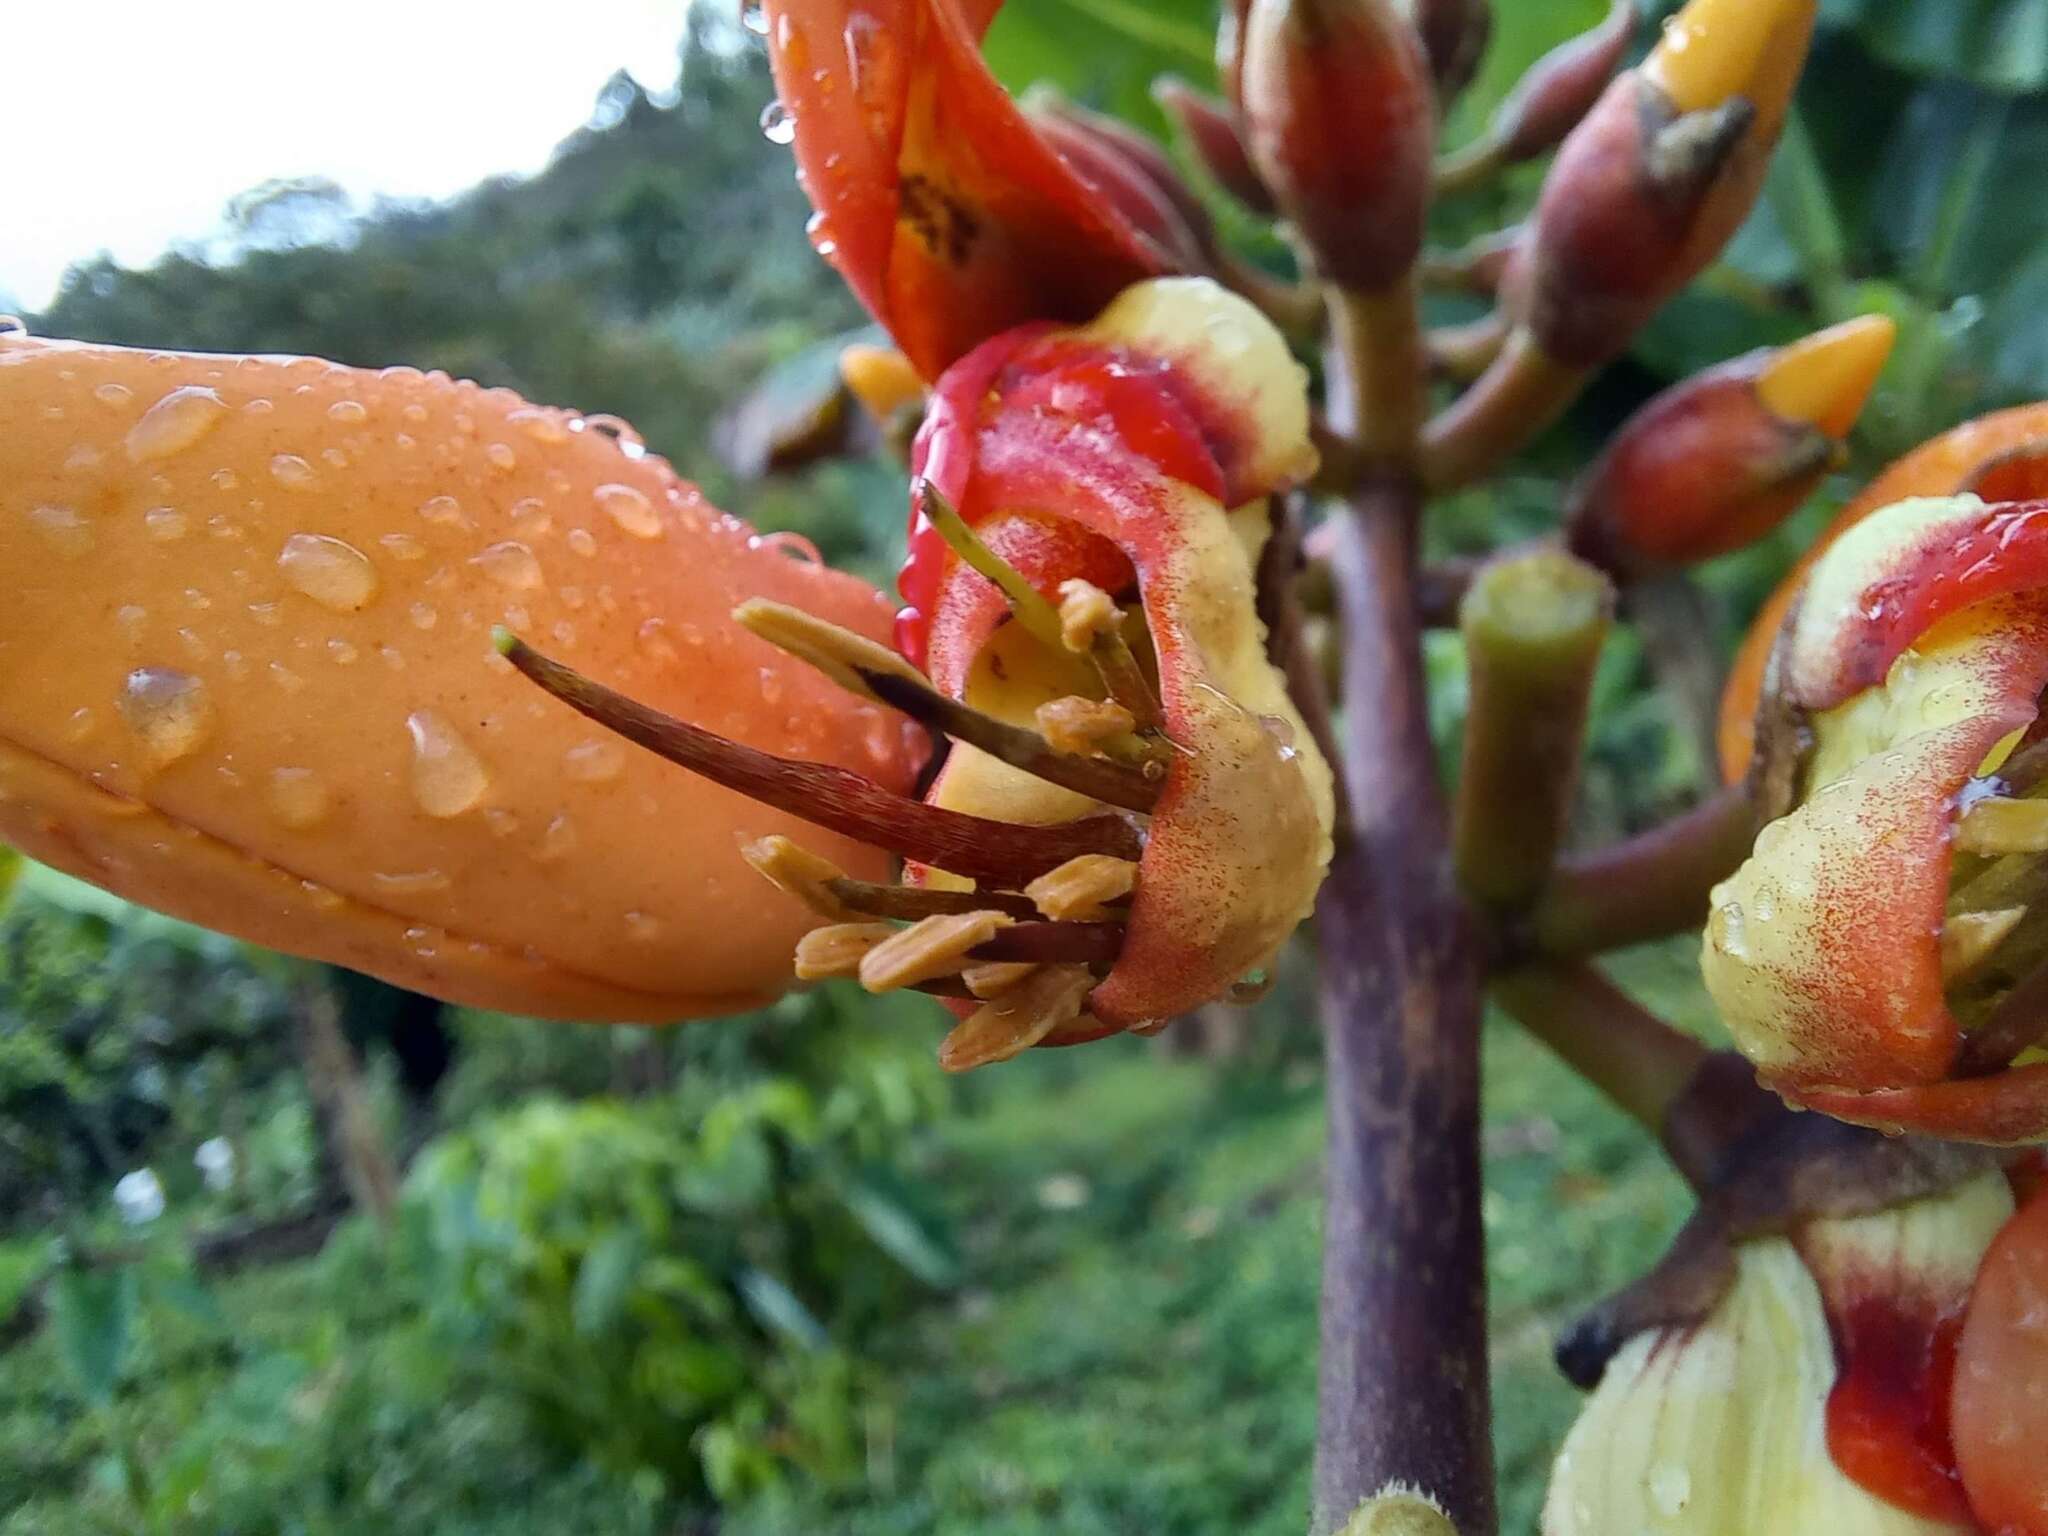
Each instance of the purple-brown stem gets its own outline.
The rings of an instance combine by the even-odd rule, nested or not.
[[[1428,733],[1415,592],[1420,494],[1410,478],[1384,478],[1360,485],[1331,563],[1345,631],[1346,778],[1354,821],[1339,843],[1319,907],[1328,1109],[1328,1145],[1317,1445],[1311,1528],[1319,1535],[1341,1529],[1360,1504],[1395,1482],[1417,1488],[1446,1508],[1462,1536],[1491,1536],[1497,1529],[1491,1436],[1478,1130],[1479,943],[1450,873],[1447,819]]]
[[[1758,830],[1755,807],[1744,786],[1722,789],[1685,814],[1620,843],[1563,859],[1531,917],[1529,937],[1535,948],[1548,955],[1594,954],[1680,933],[1704,923],[1711,887],[1735,872],[1749,853]]]

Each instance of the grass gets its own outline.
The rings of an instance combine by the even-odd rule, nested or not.
[[[877,1353],[881,1387],[867,1414],[866,1480],[852,1491],[793,1490],[723,1517],[726,1536],[1094,1536],[1125,1532],[1293,1536],[1302,1529],[1313,1431],[1321,1117],[1319,1079],[1310,1061],[1253,1072],[1167,1056],[1142,1041],[1034,1056],[969,1082],[964,1109],[941,1129],[925,1175],[957,1223],[967,1278],[954,1294],[907,1305]],[[130,1385],[107,1412],[89,1415],[61,1386],[48,1336],[0,1356],[0,1534],[120,1530],[116,1444],[131,1444],[156,1478],[197,1477],[211,1531],[504,1533],[569,1529],[687,1532],[714,1527],[647,1488],[538,1456],[511,1411],[417,1346],[416,1323],[377,1280],[381,1257],[365,1232],[349,1230],[320,1259],[236,1278],[220,1288],[231,1329],[193,1319],[153,1320]],[[1577,1401],[1547,1358],[1555,1327],[1593,1297],[1640,1271],[1683,1217],[1685,1194],[1640,1133],[1524,1037],[1497,1020],[1487,1027],[1486,1219],[1494,1300],[1493,1366],[1506,1531],[1533,1532],[1547,1464]],[[1623,976],[1683,1017],[1699,1013],[1683,945],[1630,956]]]

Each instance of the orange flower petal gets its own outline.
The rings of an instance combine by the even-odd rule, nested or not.
[[[0,337],[0,672],[0,839],[127,897],[269,945],[342,963],[457,1001],[558,1016],[652,1020],[737,1009],[783,988],[793,940],[816,920],[746,868],[734,843],[798,826],[607,737],[495,661],[490,626],[503,622],[616,688],[760,747],[854,767],[901,789],[913,776],[916,738],[729,620],[733,603],[764,594],[877,637],[887,632],[887,607],[866,585],[790,555],[710,507],[661,460],[581,417],[414,370],[357,371],[314,361],[177,355]],[[803,828],[804,840],[853,874],[884,875],[879,854]]]
[[[989,336],[1026,321],[1086,319],[1130,282],[1169,270],[1169,261],[1041,138],[981,60],[979,43],[1001,0],[766,0],[770,51],[782,103],[790,116],[801,177],[817,211],[812,238],[928,379]]]

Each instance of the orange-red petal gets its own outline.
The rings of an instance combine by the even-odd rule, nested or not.
[[[812,239],[928,379],[988,337],[1027,321],[1085,320],[1130,282],[1169,270],[1170,260],[1039,135],[982,60],[979,43],[1001,0],[765,0],[771,55],[781,102],[792,124],[800,175],[817,212]]]

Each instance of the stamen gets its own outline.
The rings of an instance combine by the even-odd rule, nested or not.
[[[971,965],[963,969],[961,976],[967,992],[975,998],[985,1001],[1007,994],[1039,968],[1029,962],[985,962]]]
[[[1143,848],[1138,831],[1121,815],[1100,815],[1052,825],[1021,825],[934,807],[894,793],[862,775],[830,765],[792,761],[732,741],[639,704],[546,657],[501,628],[493,635],[498,650],[532,681],[585,716],[690,771],[802,819],[922,863],[1001,888],[1014,889],[1081,853],[1100,852],[1136,860]]]
[[[1064,755],[1039,734],[1014,726],[941,694],[903,658],[868,639],[789,606],[754,598],[734,609],[734,618],[752,632],[813,665],[854,694],[893,707],[932,729],[942,731],[1026,772],[1104,803],[1149,813],[1158,798],[1158,786],[1141,772],[1091,757]]]
[[[922,513],[960,559],[1000,589],[1020,624],[1042,644],[1058,651],[1063,645],[1061,625],[1057,611],[1018,570],[988,547],[930,480],[919,480],[916,490]]]
[[[890,991],[960,972],[968,955],[1014,921],[992,910],[928,917],[909,928],[897,931],[860,961],[859,973],[862,986],[872,994]]]
[[[1095,979],[1081,967],[1042,967],[1009,991],[987,1003],[949,1033],[939,1048],[939,1063],[945,1071],[958,1072],[1009,1059],[1045,1039],[1058,1028],[1078,1017]]]
[[[1071,578],[1060,585],[1062,640],[1067,650],[1088,656],[1095,664],[1110,698],[1127,709],[1137,727],[1154,730],[1162,719],[1158,699],[1123,633],[1124,614],[1105,591],[1084,580]]]
[[[846,978],[857,975],[865,957],[896,934],[897,930],[884,923],[846,923],[816,928],[799,938],[795,953],[794,971],[797,978],[806,981]]]
[[[1031,900],[1007,892],[966,891],[864,882],[847,877],[835,866],[786,837],[775,835],[742,845],[741,854],[756,871],[820,915],[838,921],[857,917],[914,921],[931,916],[993,909],[1012,917],[1030,919],[1039,914]]]
[[[1960,817],[1955,826],[1954,847],[1959,852],[1990,857],[2048,852],[2048,800],[1994,798],[1980,801]]]
[[[2048,1032],[2048,965],[2039,966],[2019,980],[1995,1007],[1982,1025],[1967,1035],[1953,1073],[1958,1077],[1977,1077],[2004,1070],[2022,1053],[2040,1042]]]
[[[1944,985],[1952,984],[1974,973],[2010,935],[2026,913],[2027,907],[2016,906],[1988,911],[1957,913],[1946,920],[1940,938],[1940,953]]]
[[[1058,921],[1101,921],[1111,916],[1105,904],[1130,894],[1136,883],[1138,867],[1126,861],[1097,855],[1084,855],[1040,877],[1025,888],[1025,893],[1045,917]]]

